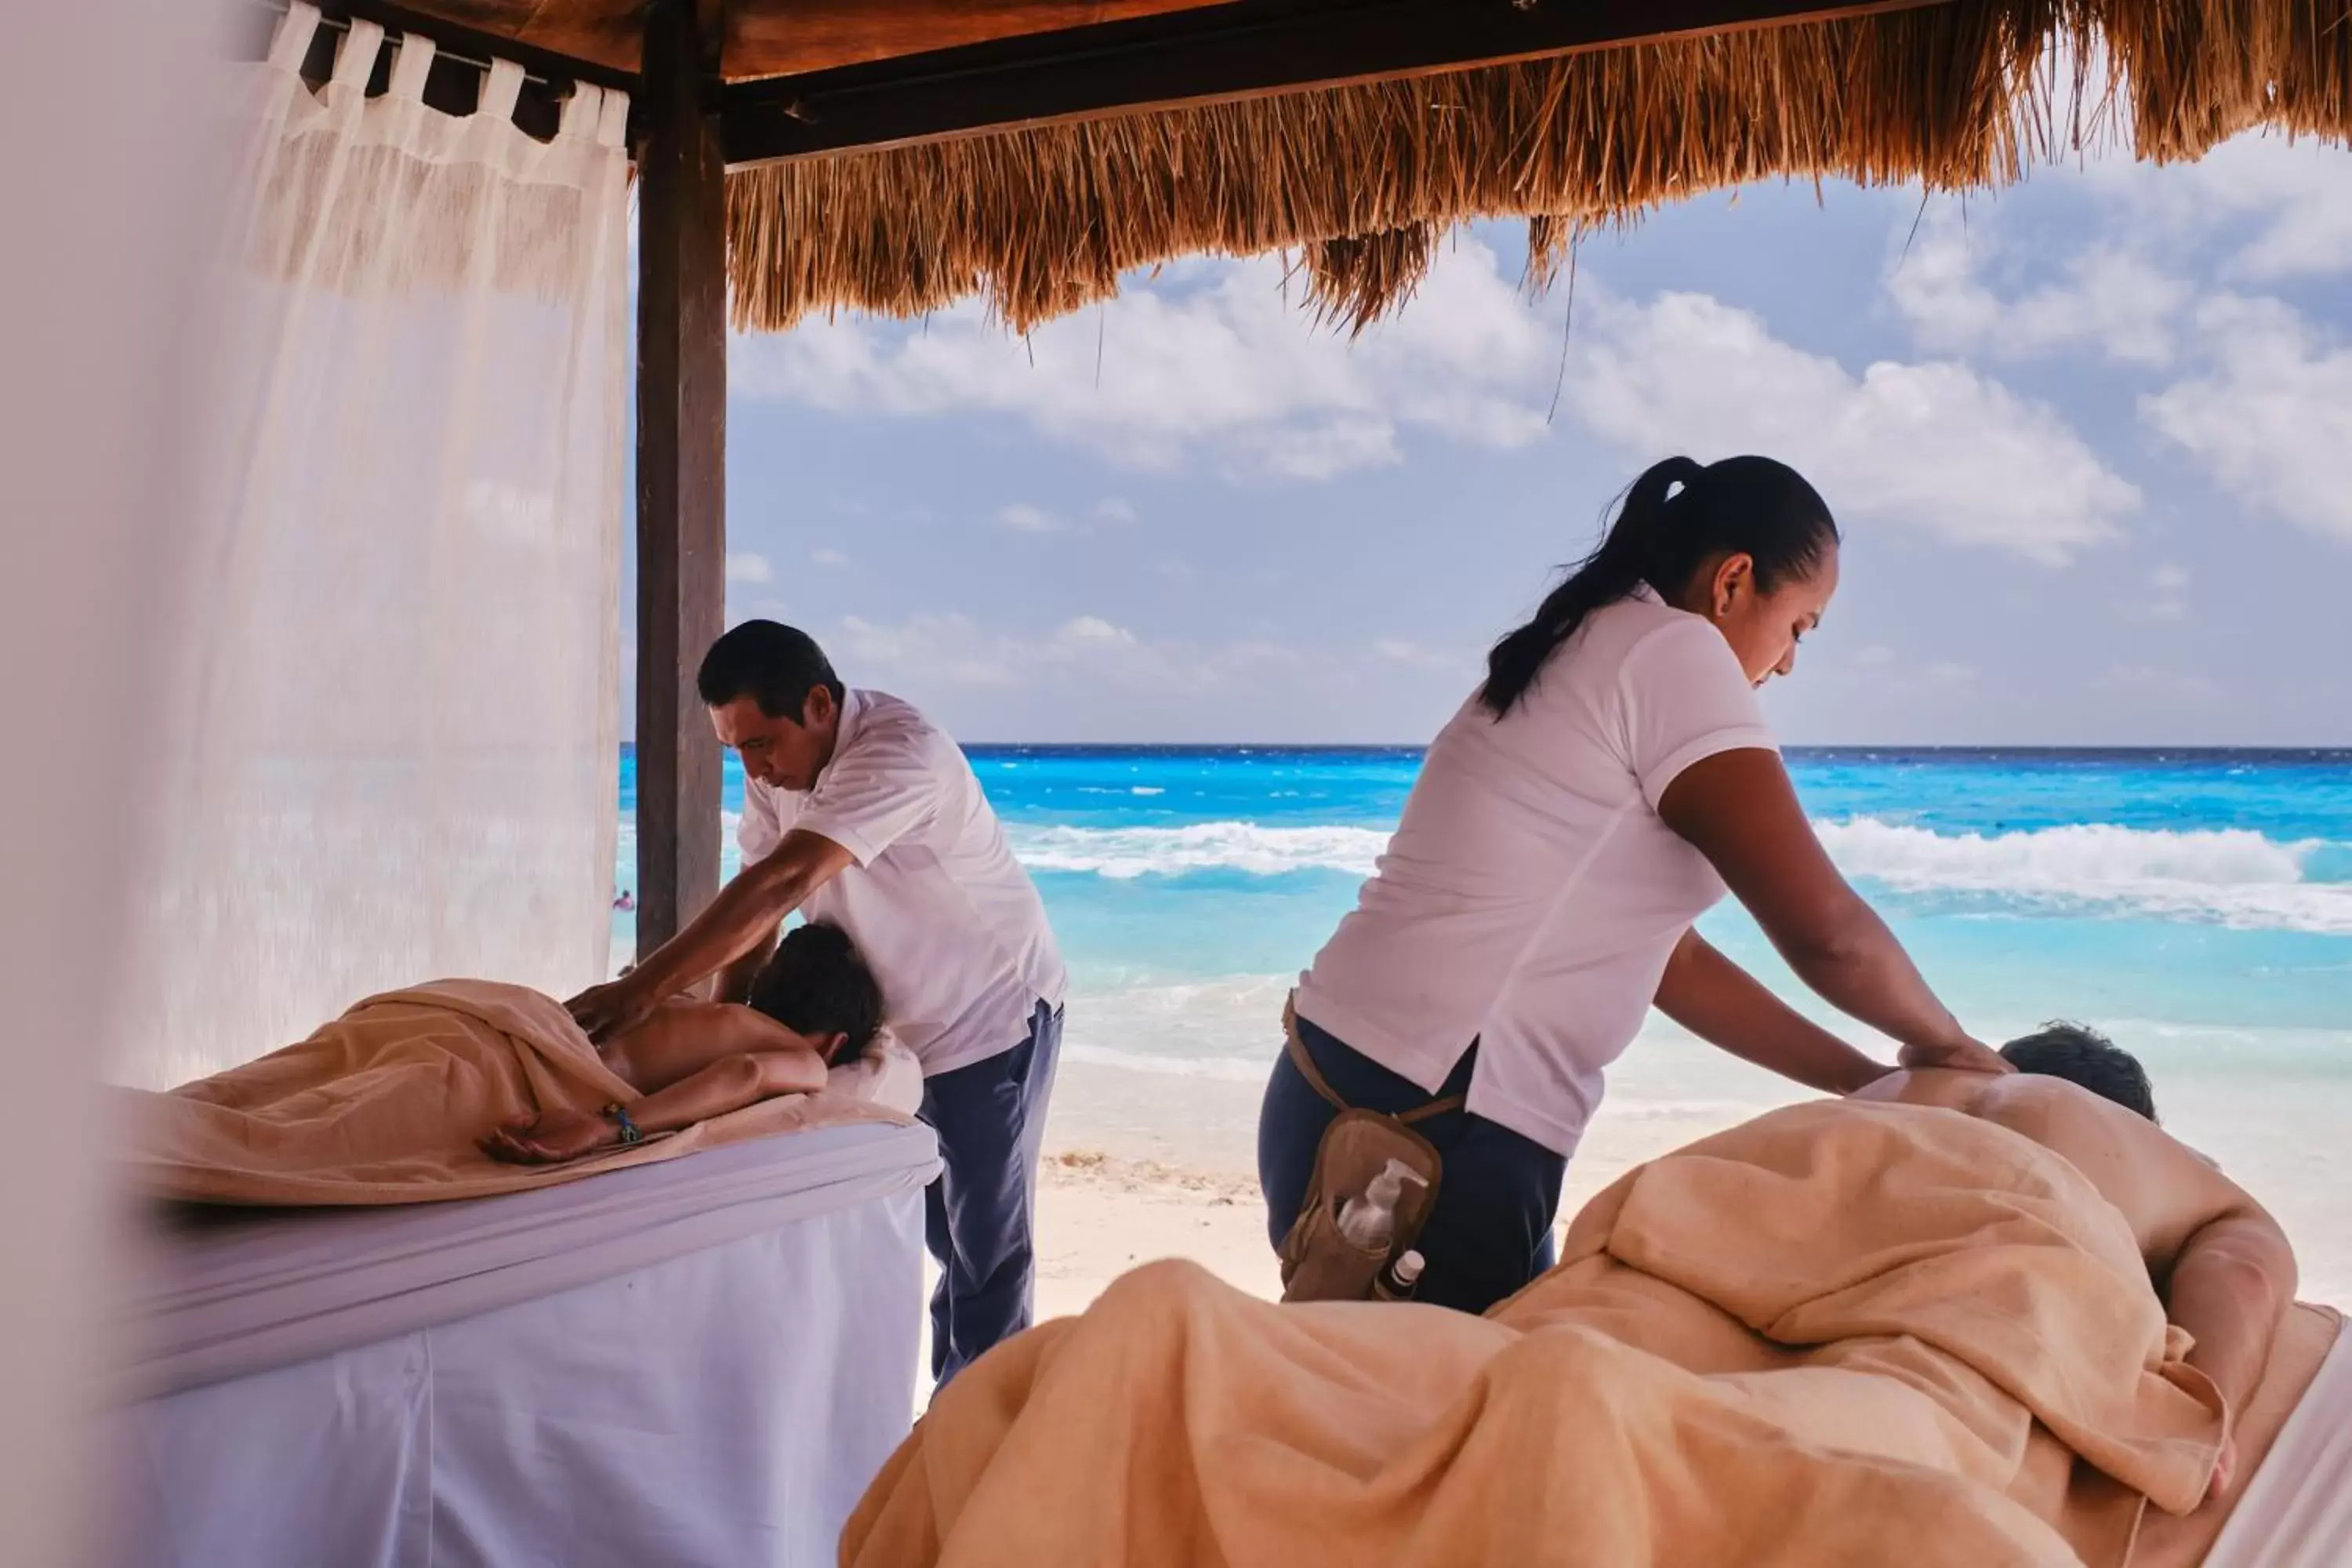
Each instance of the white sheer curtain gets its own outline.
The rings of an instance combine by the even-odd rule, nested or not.
[[[326,86],[315,94],[297,75],[320,17],[295,4],[265,65],[240,68],[235,124],[246,183],[230,212],[215,319],[220,393],[202,505],[189,657],[159,673],[159,689],[192,723],[155,772],[172,829],[155,889],[132,1081],[173,1083],[275,1049],[368,993],[443,974],[482,974],[564,994],[606,973],[616,813],[618,567],[626,414],[626,99],[578,86],[551,142],[539,143],[511,121],[523,73],[498,62],[471,116],[449,117],[422,101],[432,46],[413,37],[397,46],[385,94],[364,96],[385,37],[373,23],[352,23]]]

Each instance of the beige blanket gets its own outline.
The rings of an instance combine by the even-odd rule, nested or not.
[[[1243,1296],[1186,1263],[1155,1263],[1124,1277],[1082,1317],[1047,1323],[1003,1345],[950,1384],[869,1490],[844,1536],[842,1562],[854,1567],[1223,1564],[1288,1568],[1389,1564],[1953,1565],[2116,1563],[2127,1552],[2143,1494],[2174,1511],[2195,1505],[2210,1472],[2225,1420],[2211,1384],[2184,1364],[2125,1223],[2070,1164],[2009,1131],[1941,1110],[1832,1102],[1782,1110],[1635,1171],[1594,1200],[1571,1227],[1562,1266],[1483,1320],[1425,1307],[1350,1303],[1280,1307]]]
[[[851,1121],[907,1120],[880,1107],[829,1093],[776,1098],[627,1149],[554,1167],[507,1166],[481,1154],[474,1141],[499,1121],[558,1108],[592,1110],[640,1097],[606,1068],[560,1003],[522,986],[448,979],[364,1000],[299,1044],[166,1093],[133,1095],[131,1176],[139,1189],[164,1197],[238,1205],[380,1205],[461,1199],[537,1187],[799,1128]]]

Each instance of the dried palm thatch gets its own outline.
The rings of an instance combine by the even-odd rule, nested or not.
[[[1193,253],[1303,252],[1312,305],[1326,318],[1357,330],[1410,297],[1446,229],[1474,217],[1528,217],[1530,285],[1549,280],[1577,234],[1697,193],[1772,177],[1970,189],[2014,182],[2036,161],[2122,136],[2146,159],[2194,158],[2225,137],[2261,123],[2339,140],[2352,132],[2352,0],[1949,0],[1920,9],[1589,52],[1388,83],[1314,89],[1246,101],[1168,110],[742,170],[729,180],[734,318],[746,330],[783,330],[810,312],[848,308],[913,316],[977,293],[1017,331],[1112,295],[1123,272]]]

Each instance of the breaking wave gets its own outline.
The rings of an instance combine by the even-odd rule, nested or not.
[[[2315,860],[2342,861],[2341,847],[2316,841],[2282,843],[2243,829],[2168,831],[2087,824],[1996,834],[1950,834],[1866,817],[1814,824],[1825,847],[1846,874],[1906,894],[1974,895],[2029,909],[2148,916],[2250,927],[2352,935],[2352,882],[2315,874]],[[1338,826],[1270,826],[1227,821],[1173,827],[1087,828],[1066,826],[1016,828],[1012,835],[1016,854],[1034,870],[1089,874],[1118,879],[1222,871],[1269,877],[1315,869],[1369,876],[1388,838],[1385,829]]]

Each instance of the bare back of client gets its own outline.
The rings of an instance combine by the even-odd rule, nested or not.
[[[2294,1300],[2297,1268],[2284,1232],[2262,1206],[2208,1162],[2145,1118],[2068,1081],[2027,1071],[2000,1076],[1953,1071],[1897,1071],[1870,1084],[1853,1098],[1949,1109],[2000,1125],[2059,1154],[2083,1173],[2130,1226],[2171,1321],[2187,1330],[2197,1342],[2187,1360],[2212,1379],[2234,1411],[2245,1408],[2262,1377],[2277,1330]],[[2227,1489],[2231,1456],[2225,1451],[2215,1490]]]
[[[752,984],[750,1005],[673,999],[602,1046],[604,1065],[643,1097],[594,1117],[564,1110],[493,1129],[479,1143],[492,1158],[524,1163],[558,1163],[648,1134],[677,1130],[768,1099],[826,1088],[829,1068],[864,1053],[881,1025],[883,998],[870,971],[836,927],[808,923],[789,933]]]

